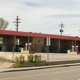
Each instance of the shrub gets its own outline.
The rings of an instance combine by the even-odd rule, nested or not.
[[[41,62],[46,62],[46,60],[41,60]]]
[[[28,62],[41,62],[42,60],[41,59],[41,55],[29,55],[28,58]]]
[[[25,62],[24,58],[25,57],[21,55],[20,58],[20,63],[24,63]]]
[[[19,57],[15,57],[15,62],[18,63],[19,61]]]
[[[15,60],[16,63],[24,63],[25,62],[24,58],[25,57],[21,55],[20,57],[16,57]]]
[[[24,56],[21,55],[20,57],[16,57],[15,60],[15,62],[11,67],[15,68],[20,67],[24,65],[25,66],[28,62],[28,65],[33,66],[39,66],[47,64],[45,63],[46,61],[45,60],[41,60],[41,55],[30,55],[28,56],[28,60],[26,61],[24,60]],[[32,63],[33,63],[33,64],[32,65]]]
[[[21,66],[21,63],[15,63],[10,67],[15,68],[17,68]]]
[[[28,57],[28,61],[30,62],[34,62],[33,61],[34,56],[33,55],[29,55]]]
[[[41,62],[41,55],[35,55],[34,58],[34,62]]]

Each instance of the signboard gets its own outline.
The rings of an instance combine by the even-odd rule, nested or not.
[[[51,40],[48,36],[46,39],[46,46],[50,46]]]

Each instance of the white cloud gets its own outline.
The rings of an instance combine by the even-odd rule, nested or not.
[[[11,30],[9,29],[15,30],[15,26],[13,22],[14,21],[15,21],[16,16],[19,16],[20,20],[21,18],[20,22],[22,22],[18,25],[20,25],[19,28],[20,31],[25,31],[36,32],[49,33],[56,34],[60,34],[59,29],[60,29],[59,25],[62,21],[64,23],[65,27],[62,29],[64,29],[64,33],[62,34],[69,35],[79,35],[79,31],[78,31],[80,28],[79,29],[80,23],[80,18],[75,16],[76,17],[72,19],[69,17],[74,16],[73,14],[80,14],[80,9],[79,11],[80,4],[79,6],[80,1],[78,0],[0,0],[0,17],[2,17],[7,20],[8,20],[10,24],[7,29]],[[50,15],[59,15],[62,14],[70,14],[72,15],[70,15],[66,18],[55,18],[53,17]],[[46,16],[51,16],[46,18],[44,17]]]

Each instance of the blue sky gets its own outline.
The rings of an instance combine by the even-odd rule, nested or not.
[[[34,32],[40,33],[41,31],[41,33],[54,34],[60,35],[60,31],[59,33],[60,27],[60,25],[63,21],[64,26],[63,31],[64,29],[63,35],[80,36],[80,30],[79,32],[80,28],[80,0],[0,0],[0,17],[3,17],[4,19],[9,21],[9,25],[7,29],[10,30],[15,30],[16,28],[14,23],[12,22],[15,21],[16,16],[20,16],[18,17],[22,20],[20,20],[21,23],[19,25],[19,31]]]

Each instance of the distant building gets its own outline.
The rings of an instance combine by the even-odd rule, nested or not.
[[[31,43],[30,48],[30,50],[37,52],[45,52],[46,44],[46,38],[49,37],[51,38],[51,45],[49,46],[49,50],[52,54],[53,52],[58,53],[56,52],[66,53],[68,49],[69,50],[72,50],[72,46],[74,46],[78,45],[78,51],[80,51],[80,37],[66,36],[57,35],[49,34],[36,33],[30,32],[21,32],[5,30],[0,30],[0,35],[3,39],[3,44],[6,48],[6,51],[12,51],[13,49],[13,45],[15,48],[15,52],[16,50],[16,45],[19,45],[25,47],[25,44]],[[16,41],[19,40],[18,42]]]

